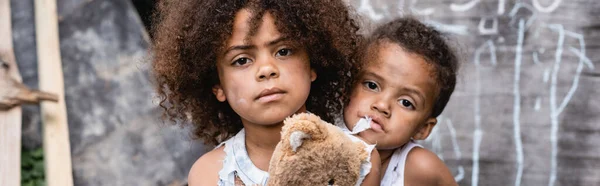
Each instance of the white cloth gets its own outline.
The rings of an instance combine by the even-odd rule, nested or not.
[[[404,186],[404,179],[405,165],[408,153],[415,147],[422,147],[422,146],[412,141],[410,141],[401,148],[395,150],[391,158],[387,168],[381,181],[381,186]]]
[[[346,133],[354,143],[355,142],[359,141],[362,142],[365,146],[364,150],[368,152],[369,156],[367,156],[367,159],[361,163],[359,178],[356,184],[356,186],[357,186],[361,185],[363,181],[370,172],[371,166],[372,168],[370,156],[372,152],[375,147],[375,145],[371,145],[369,144],[357,137],[348,133]],[[343,131],[346,132],[348,131]]]
[[[357,133],[361,132],[371,128],[370,127],[371,118],[366,117],[360,119],[355,126],[352,131],[347,128],[345,124],[336,124],[346,135],[350,137],[350,139],[354,142],[360,141],[361,142],[365,145],[365,151],[367,151],[369,155],[366,160],[361,163],[360,174],[359,178],[355,186],[359,186],[370,172],[371,166],[372,168],[370,156],[372,152],[376,145],[374,144],[369,144],[354,135],[355,134],[359,134]]]
[[[217,148],[220,146],[225,145],[224,152],[227,154],[223,162],[223,168],[219,172],[219,179],[218,186],[234,186],[235,184],[236,176],[238,176],[244,184],[248,186],[253,185],[266,185],[268,180],[269,176],[268,172],[263,171],[258,168],[253,164],[248,155],[245,144],[245,132],[243,128],[242,130],[235,135],[235,136],[220,144]]]

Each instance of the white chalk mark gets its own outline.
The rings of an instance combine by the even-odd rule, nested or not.
[[[522,52],[524,36],[525,22],[522,18],[519,21],[518,39],[515,54],[516,52],[515,61],[515,69],[513,89],[514,101],[513,119],[514,127],[513,125],[514,132],[515,148],[516,152],[517,170],[515,182],[515,186],[520,186],[521,182],[522,175],[523,169],[523,153],[521,136],[520,129],[520,106],[521,102],[520,91],[520,85],[519,87],[520,79],[521,68],[522,58]]]
[[[574,77],[572,85],[564,99],[562,101],[557,111],[557,115],[558,114],[562,113],[567,104],[569,103],[572,98],[572,97],[578,86],[579,82],[579,74],[582,72],[583,68],[583,60],[580,60],[580,62],[577,68],[575,77]]]
[[[504,43],[505,40],[504,37],[500,36],[499,38],[498,36],[497,42],[500,43]]]
[[[538,56],[538,53],[537,52],[533,52],[533,58],[534,64],[540,64]]]
[[[534,109],[535,111],[539,111],[541,107],[541,98],[538,96],[535,101]]]
[[[464,25],[457,25],[445,24],[438,22],[430,20],[425,20],[424,23],[433,27],[441,31],[441,32],[445,32],[460,35],[467,35],[469,34],[468,29],[468,27]]]
[[[435,11],[435,9],[433,8],[428,8],[420,9],[415,7],[416,2],[417,2],[416,0],[412,0],[411,2],[410,9],[414,14],[421,15],[430,15],[434,13]]]
[[[457,160],[460,160],[462,156],[461,151],[460,153],[460,148],[458,144],[456,135],[456,131],[450,119],[447,119],[447,120],[446,124],[449,129],[452,141],[454,153]],[[458,173],[455,177],[455,181],[458,182],[460,182],[463,178],[464,180],[464,169],[462,165],[459,165],[458,168]]]
[[[478,186],[479,166],[479,155],[482,138],[483,130],[482,132],[481,121],[480,103],[481,91],[481,61],[480,57],[482,53],[486,46],[489,48],[490,56],[490,61],[494,67],[497,63],[495,46],[492,40],[489,40],[476,49],[474,57],[474,61],[476,70],[475,85],[474,110],[474,119],[475,127],[473,137],[473,149],[472,156],[473,162],[472,166],[471,185],[474,186]]]
[[[532,0],[533,5],[537,10],[541,12],[548,13],[552,12],[557,9],[560,4],[562,0],[554,0],[549,6],[545,7],[539,3],[539,0]]]
[[[564,40],[564,29],[562,25],[549,25],[548,28],[555,30],[559,33],[559,37],[555,54],[555,62],[553,67],[552,78],[550,89],[550,106],[551,128],[550,139],[552,148],[551,149],[551,167],[549,179],[549,186],[553,186],[556,180],[557,156],[557,149],[558,123],[558,116],[556,100],[556,89],[558,73],[560,65],[562,55]]]
[[[497,62],[495,45],[494,44],[492,40],[489,40],[476,49],[474,56],[474,61],[476,65],[480,65],[480,57],[482,53],[486,46],[490,47],[489,48],[490,57],[490,61],[494,67],[495,65],[496,67]]]
[[[474,110],[474,119],[475,127],[473,135],[473,147],[472,158],[473,162],[472,166],[471,185],[476,186],[478,185],[479,167],[479,157],[480,147],[482,139],[481,116],[480,110],[481,84],[481,62],[480,57],[486,45],[490,47],[490,60],[493,65],[496,65],[495,47],[494,46],[493,41],[489,40],[476,49],[474,57],[474,61],[476,70],[475,85]]]
[[[519,2],[514,5],[513,9],[509,12],[509,16],[511,17],[511,22],[510,20],[509,25],[513,25],[513,24],[517,17],[518,18],[516,15],[521,8],[524,8],[528,10],[532,13],[531,17],[528,19],[527,20],[525,25],[528,27],[532,24],[533,20],[535,20],[537,17],[537,13],[534,8],[527,4]]]
[[[481,35],[493,35],[498,34],[498,19],[496,18],[490,18],[492,19],[482,17],[480,20],[478,27],[479,31]],[[485,23],[489,20],[493,21],[492,22],[492,27],[490,28],[486,28],[485,25]]]
[[[472,8],[480,2],[480,0],[473,0],[469,2],[464,4],[457,4],[453,3],[450,5],[450,9],[455,12],[461,12],[466,11]]]
[[[548,83],[549,78],[550,74],[550,69],[546,68],[545,67],[543,78],[544,83]]]
[[[385,17],[381,14],[376,13],[373,9],[373,8],[369,2],[369,0],[362,0],[359,7],[358,12],[365,13],[366,13],[367,16],[373,20],[378,21],[380,20]]]
[[[574,37],[578,39],[580,44],[580,49],[577,49],[573,47],[569,47],[569,50],[579,57],[579,63],[571,87],[567,94],[561,103],[560,107],[558,109],[558,114],[562,113],[562,112],[566,106],[570,101],[579,83],[579,78],[581,73],[583,69],[583,64],[587,65],[589,69],[594,69],[594,66],[592,62],[587,57],[585,53],[585,41],[583,37],[583,35],[575,33],[569,31],[565,31],[565,34],[568,36]]]
[[[472,186],[476,186],[478,185],[479,167],[479,154],[481,141],[482,135],[482,131],[476,129],[474,132],[474,139],[472,157],[473,161],[472,170],[471,184]]]
[[[583,35],[569,31],[565,31],[563,26],[558,24],[554,24],[547,27],[555,31],[559,34],[559,38],[555,55],[555,60],[550,91],[551,126],[551,142],[552,146],[551,161],[551,169],[549,181],[549,186],[553,186],[556,180],[558,137],[558,124],[559,126],[558,118],[559,116],[570,101],[579,83],[579,79],[585,63],[589,68],[593,69],[594,67],[590,60],[586,57],[585,42]],[[564,36],[566,35],[579,39],[580,49],[578,50],[572,47],[568,48],[579,57],[579,63],[571,86],[567,94],[561,103],[559,107],[557,107],[556,89],[557,85],[558,73],[562,59],[562,55],[564,46]]]
[[[448,118],[446,124],[449,129],[451,137],[452,138],[453,150],[457,159],[460,159],[462,156],[462,152],[461,154],[460,148],[458,144],[456,135],[456,131],[453,125],[451,120],[449,119]]]
[[[505,0],[499,0],[498,3],[498,15],[500,15],[504,14],[505,10]]]
[[[459,166],[458,169],[458,173],[454,178],[456,182],[459,182],[463,180],[464,178],[464,168],[463,166]]]
[[[573,47],[569,47],[569,50],[579,57],[579,58],[587,67],[591,69],[595,69],[594,65],[593,64],[589,58],[583,53],[577,49]]]

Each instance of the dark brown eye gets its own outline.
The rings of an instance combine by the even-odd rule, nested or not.
[[[330,181],[329,179],[328,185],[333,185],[335,183],[334,180],[335,179],[331,179]]]
[[[278,51],[277,52],[277,56],[288,56],[292,54],[292,50],[290,49],[282,49]]]
[[[372,91],[376,91],[377,92],[379,91],[379,87],[377,83],[372,81],[366,81],[362,83],[364,87],[365,86],[368,89]]]
[[[402,105],[406,107],[411,107],[412,105],[412,103],[410,101],[406,100],[401,100]]]
[[[232,65],[237,66],[243,66],[250,62],[250,59],[244,57],[242,58],[236,59],[232,64]]]
[[[406,99],[401,99],[399,100],[398,100],[400,105],[406,108],[413,110],[415,109],[415,107],[413,103]]]

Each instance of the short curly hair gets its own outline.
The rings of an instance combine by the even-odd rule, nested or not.
[[[240,117],[232,109],[228,103],[219,102],[213,94],[212,88],[219,83],[216,67],[217,53],[223,49],[225,41],[232,35],[233,21],[236,13],[242,9],[249,9],[253,14],[250,22],[251,28],[250,35],[255,34],[261,17],[267,12],[274,16],[277,29],[287,38],[293,39],[306,49],[310,60],[310,66],[318,75],[318,79],[311,83],[311,89],[306,104],[307,110],[320,116],[331,123],[336,114],[341,113],[342,106],[347,102],[353,76],[357,73],[356,60],[356,51],[363,38],[357,34],[359,27],[354,14],[342,0],[233,0],[229,1],[213,0],[179,0],[177,1],[160,1],[154,16],[154,26],[152,32],[154,36],[152,67],[160,100],[160,105],[165,111],[163,116],[173,121],[193,125],[194,138],[200,138],[207,144],[217,144],[234,135],[243,128]]]
[[[427,62],[434,67],[435,72],[433,72],[439,89],[439,93],[432,109],[431,117],[436,117],[441,114],[448,102],[454,90],[456,84],[457,74],[459,66],[459,62],[454,50],[447,42],[447,38],[433,27],[425,25],[417,19],[413,17],[407,16],[408,17],[397,18],[376,28],[364,44],[360,54],[361,57],[373,58],[375,54],[368,52],[370,47],[377,46],[383,43],[388,42],[398,45],[407,52],[415,54],[422,57]]]

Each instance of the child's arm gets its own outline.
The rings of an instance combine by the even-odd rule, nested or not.
[[[224,156],[225,158],[224,146],[222,146],[209,152],[200,157],[194,164],[191,169],[188,176],[188,182],[189,186],[203,186],[207,185],[212,186],[217,185],[219,179],[218,172],[222,169]]]
[[[452,174],[446,165],[439,159],[437,155],[423,148],[413,148],[409,153],[407,157],[405,168],[405,185],[428,185],[426,186],[435,185],[441,185],[445,186],[450,185],[457,185]]]
[[[379,154],[377,150],[375,149],[374,148],[371,154],[371,169],[369,173],[365,178],[363,181],[362,186],[379,186],[380,184],[380,170],[381,162]]]

